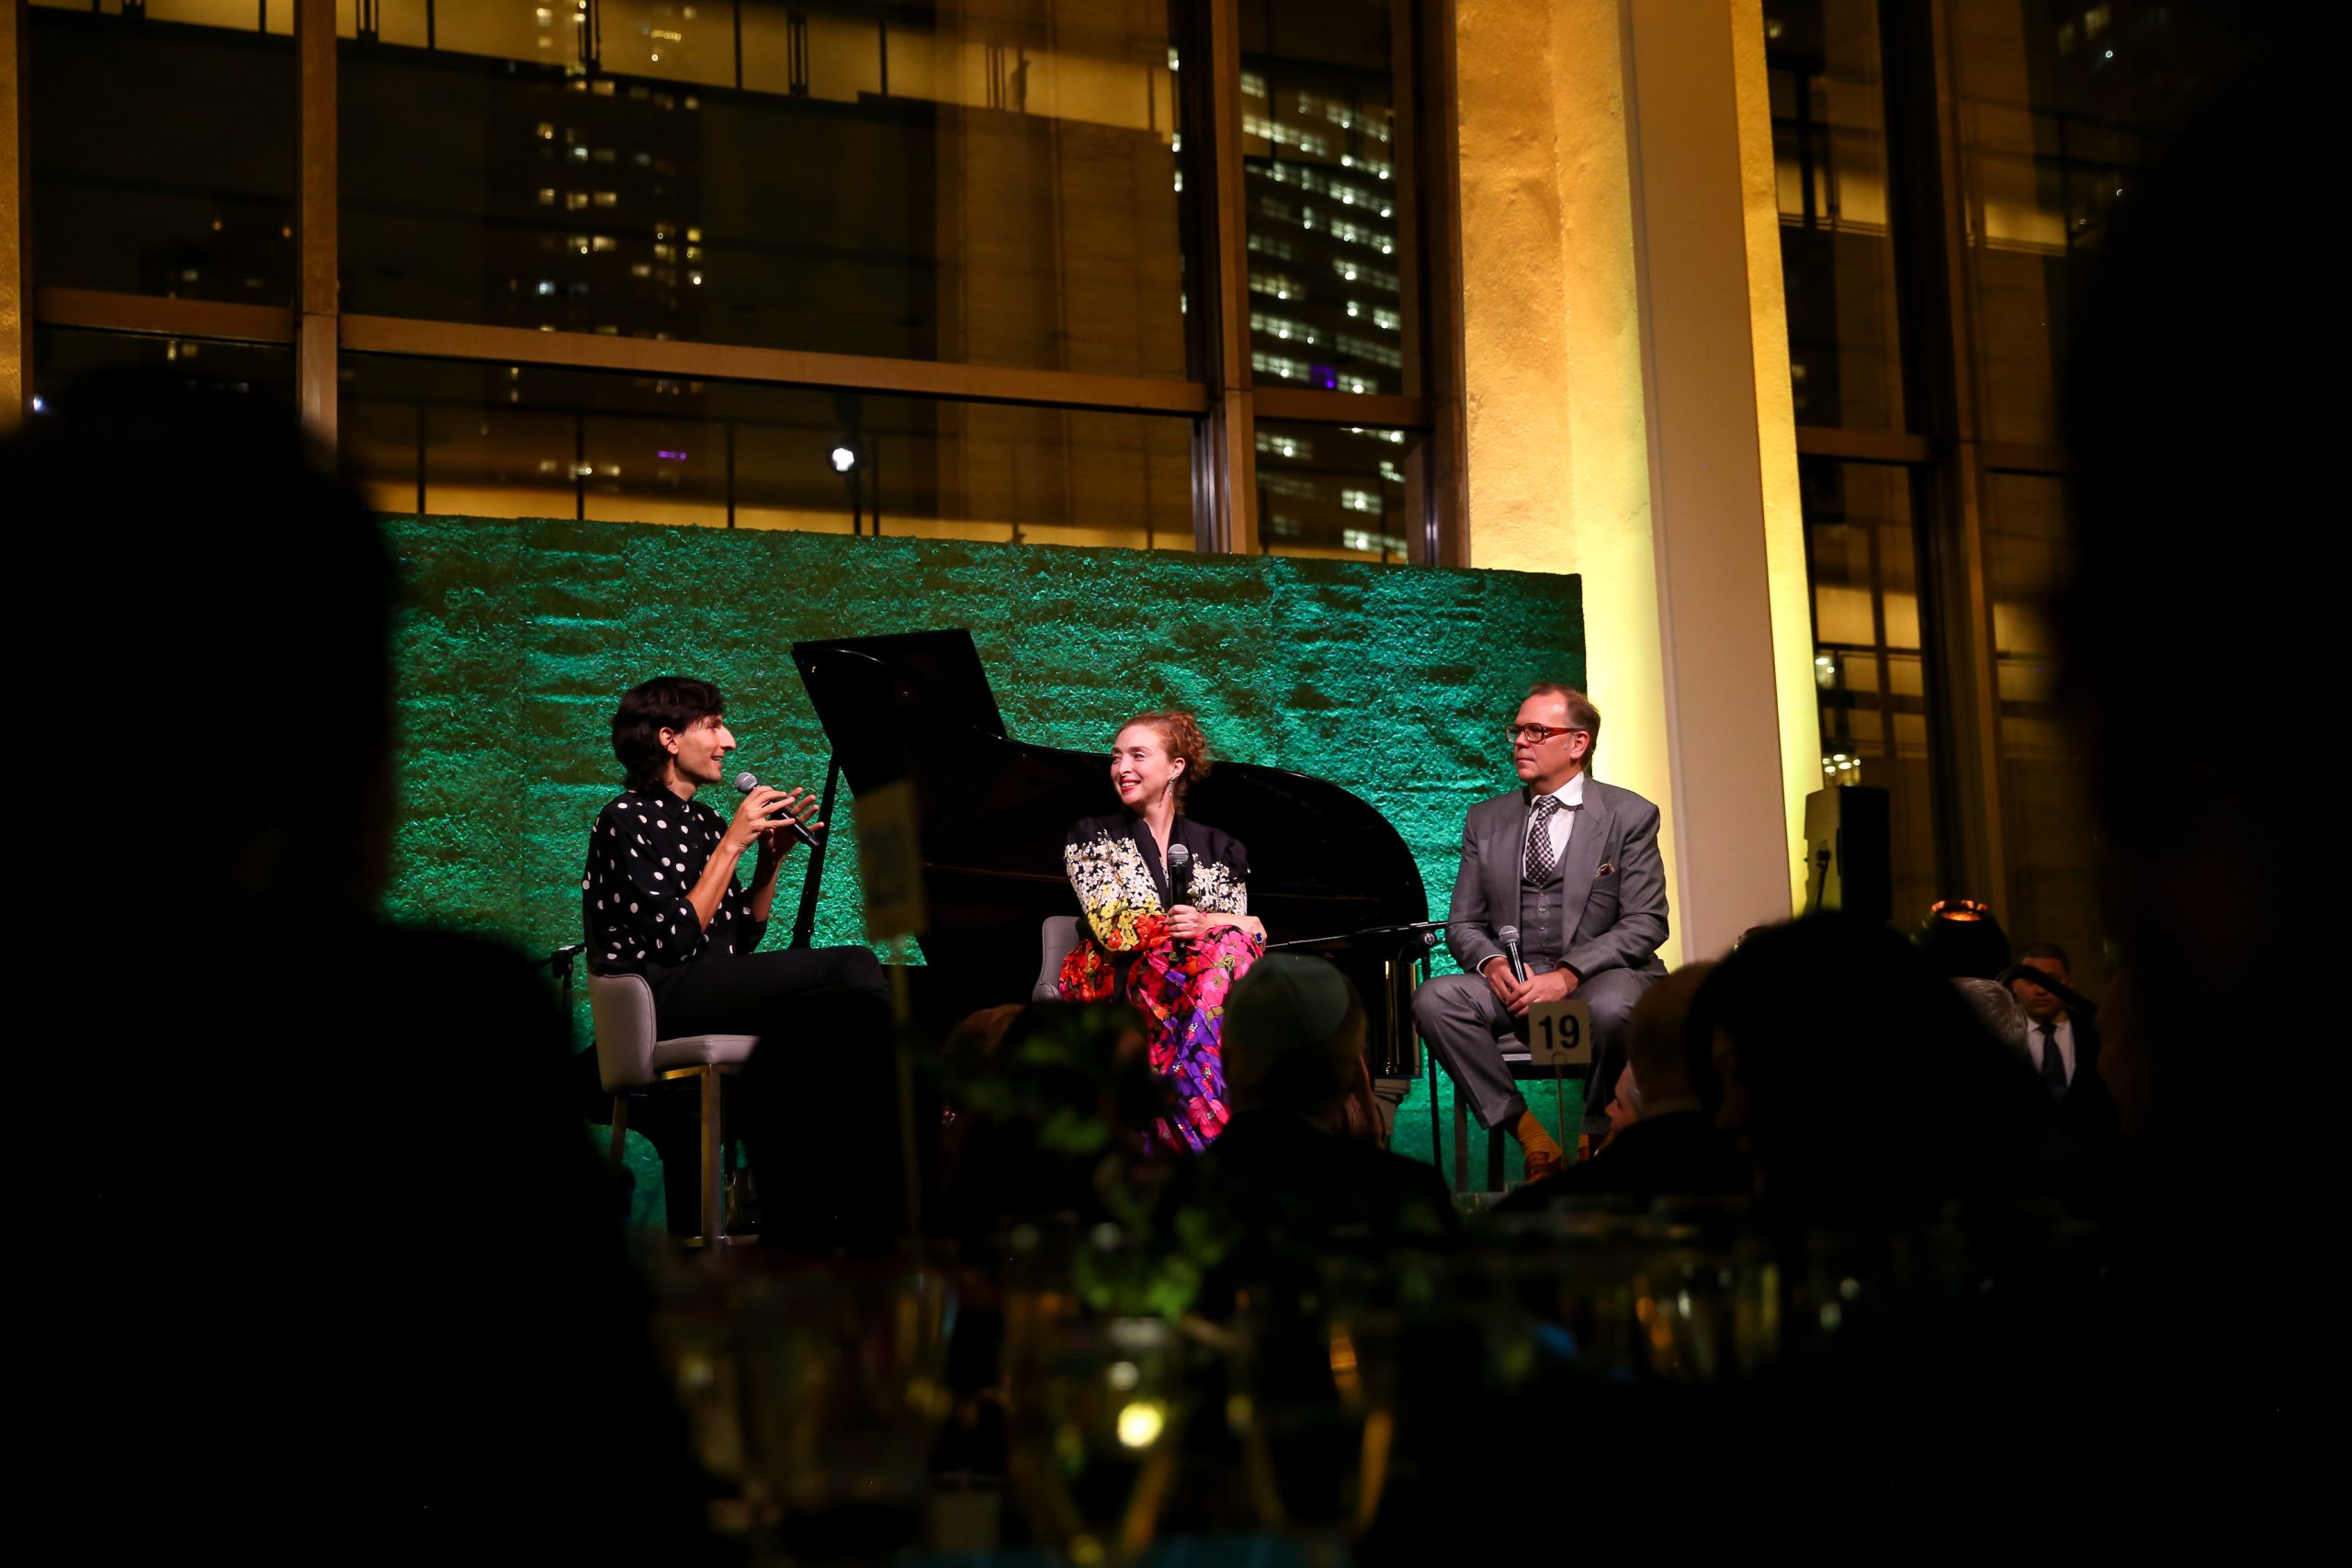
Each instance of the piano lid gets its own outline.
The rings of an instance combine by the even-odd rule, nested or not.
[[[1078,911],[1062,870],[1062,843],[1072,822],[1121,808],[1108,780],[1109,728],[1127,715],[1104,712],[1102,749],[1077,750],[1032,745],[1010,739],[969,632],[957,629],[795,643],[793,658],[854,795],[903,777],[914,781],[925,900],[932,931],[922,942],[927,963],[963,973],[994,965],[974,998],[1025,997],[1034,973],[999,976],[1012,953],[1035,953],[1038,923],[1046,916]],[[1189,798],[1188,814],[1240,840],[1250,856],[1250,905],[1278,942],[1427,919],[1427,900],[1419,867],[1396,829],[1372,807],[1339,784],[1288,770],[1220,760]]]
[[[968,630],[954,628],[865,637],[798,642],[793,645],[794,659],[811,702],[856,793],[904,774],[904,737],[912,728],[1005,739],[1007,731]]]

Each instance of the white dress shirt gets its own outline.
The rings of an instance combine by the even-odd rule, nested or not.
[[[2030,1053],[2037,1071],[2042,1069],[2046,1046],[2053,1043],[2059,1053],[2066,1081],[2070,1086],[2075,1075],[2076,1061],[2075,1037],[2070,1018],[2062,1015],[2054,1026],[2054,1036],[2046,1038],[2042,1032],[2043,1024],[2036,1021],[2029,1021],[2028,1039]]]
[[[1560,863],[1572,831],[1577,811],[1570,808],[1581,807],[1587,775],[1580,770],[1552,795],[1564,807],[1552,813],[1546,825],[1555,867]],[[1535,819],[1534,804],[1538,796],[1531,798],[1520,839],[1523,873],[1525,850]]]

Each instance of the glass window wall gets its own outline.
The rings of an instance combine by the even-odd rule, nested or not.
[[[1922,645],[1910,473],[1903,467],[1804,458],[1800,467],[1815,639],[1815,679],[1818,688],[1824,784],[1876,786],[1888,791],[1894,921],[1899,927],[1916,923],[1946,890],[1938,887],[1926,661],[1931,655]]]
[[[344,450],[378,509],[399,513],[576,517],[589,520],[1102,547],[1193,548],[1190,477],[1192,422],[1180,418],[974,403],[478,363],[354,355],[345,360],[340,415]]]
[[[1419,547],[1421,435],[1401,429],[1259,421],[1255,434],[1261,546],[1269,554],[1401,564],[1418,558]]]
[[[37,409],[44,409],[83,378],[105,373],[136,368],[164,369],[188,382],[254,395],[285,406],[290,412],[293,401],[293,355],[288,348],[37,325],[33,339],[33,394]]]
[[[291,39],[257,28],[258,8],[251,1],[235,6],[149,6],[145,21],[75,7],[36,6],[28,11],[29,120],[31,260],[36,285],[283,307],[292,303],[295,270],[296,77]],[[291,17],[290,0],[271,10]],[[204,25],[232,17],[243,25]]]
[[[301,403],[336,402],[338,442],[385,508],[1190,548],[1227,518],[1264,550],[1387,562],[1433,558],[1433,494],[1423,481],[1412,123],[1416,89],[1408,0],[1256,0],[1208,12],[1192,0],[741,0],[720,6],[673,0],[339,0],[330,74],[336,116],[309,154],[334,165],[336,313],[301,318],[331,351],[300,356]],[[94,341],[113,355],[274,367],[243,378],[289,387],[302,152],[293,0],[40,0],[29,12],[28,254],[34,259],[40,385],[54,389]],[[1188,165],[1179,105],[1208,102],[1207,68],[1182,71],[1181,48],[1238,65],[1250,197],[1304,202],[1278,225],[1251,220],[1247,276],[1224,277],[1195,247],[1214,178]],[[1200,415],[1233,412],[1194,355],[1186,295],[1249,299],[1259,380],[1297,392],[1257,439],[1259,484],[1244,498],[1196,444]],[[1390,393],[1379,428],[1343,425],[1350,393]],[[855,451],[854,482],[808,466],[840,443]],[[524,341],[480,330],[560,334],[539,368]],[[670,341],[656,376],[626,339]]]
[[[340,61],[344,307],[362,313],[956,363],[1181,378],[1187,373],[1178,203],[1182,169],[1168,6],[1047,0],[1014,7],[967,0],[904,6],[598,4],[592,8],[486,0],[435,9],[428,44],[403,8],[387,5],[372,36],[353,14]]]
[[[2070,570],[2066,483],[2055,476],[1997,472],[1989,475],[1986,494],[1988,581],[1991,587],[1999,717],[1999,777],[2006,839],[2010,848],[2010,908],[2001,915],[2015,941],[2052,940],[2067,949],[2075,982],[2098,989],[2106,980],[2093,825],[2077,784],[2080,761],[2058,700],[2055,637],[2050,615],[2052,596]]]
[[[2243,62],[2251,40],[2228,6],[2187,6],[2158,0],[2097,0],[2052,6],[2035,0],[1985,0],[1951,7],[1952,53],[1959,99],[1959,155],[1976,323],[1975,356],[1988,439],[2048,445],[2063,438],[2064,346],[2085,263],[2098,253],[2110,212],[2128,201],[2207,89]]]
[[[1884,95],[1876,6],[1870,0],[1771,0],[1766,14],[1766,45],[1794,407],[1798,424],[1900,430],[1905,420],[1895,280],[1894,236],[1890,219]]]

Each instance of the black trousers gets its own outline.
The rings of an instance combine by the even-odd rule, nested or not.
[[[764,1237],[773,1244],[811,1250],[863,1246],[873,1235],[887,1241],[899,1209],[897,1100],[888,985],[880,964],[865,947],[788,949],[706,959],[647,976],[654,993],[658,1032],[664,1038],[707,1033],[756,1034],[761,1042],[741,1078],[728,1085],[727,1122],[761,1179]],[[669,1222],[673,1231],[694,1229],[698,1174],[696,1145],[663,1112],[643,1129],[662,1158]]]
[[[795,1032],[797,1003],[819,990],[865,992],[887,999],[889,988],[881,967],[870,950],[854,945],[810,949],[783,949],[729,957],[715,957],[650,974],[660,1036],[667,1038],[707,1033],[745,1033],[777,1039]]]

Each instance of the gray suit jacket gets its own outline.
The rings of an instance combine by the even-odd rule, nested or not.
[[[1564,919],[1572,922],[1563,964],[1582,978],[1599,970],[1620,967],[1660,975],[1666,972],[1656,953],[1668,933],[1668,908],[1657,837],[1660,813],[1653,804],[1632,791],[1589,778],[1559,871],[1564,886]],[[1500,925],[1516,924],[1523,861],[1527,792],[1521,787],[1471,807],[1449,914],[1448,932],[1449,947],[1465,973],[1503,952],[1494,931]],[[1577,889],[1586,888],[1579,915]]]

